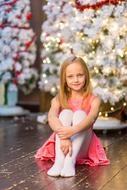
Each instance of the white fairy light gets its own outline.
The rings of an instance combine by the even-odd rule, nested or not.
[[[47,84],[48,82],[48,80],[44,80],[44,84]]]
[[[42,76],[44,78],[48,77],[47,76],[46,73],[43,73]]]

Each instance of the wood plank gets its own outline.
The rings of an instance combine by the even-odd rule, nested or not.
[[[95,166],[94,168],[89,170],[89,167],[84,165],[80,166],[78,166],[76,172],[76,176],[72,177],[66,178],[59,177],[58,180],[54,181],[43,189],[46,190],[47,190],[52,188],[53,186],[53,190],[58,190],[58,189],[62,190],[66,190],[64,189],[69,190],[75,188],[76,183],[80,180],[82,179],[82,177],[86,178],[90,175],[93,175],[95,171]],[[77,187],[76,188],[77,190]]]
[[[77,190],[82,190],[86,188],[83,188],[87,185],[86,189],[93,190],[98,190],[102,189],[103,186],[111,180],[111,178],[117,174],[123,167],[127,166],[127,156],[126,152],[127,142],[127,135],[123,136],[125,137],[119,137],[121,138],[117,139],[115,143],[110,146],[109,145],[108,156],[109,157],[111,161],[111,165],[107,166],[99,166],[96,168],[96,172],[93,174],[95,175],[91,175],[87,178],[81,179],[81,181],[78,181],[78,182],[75,186]],[[122,150],[121,148],[122,146]]]
[[[110,145],[109,149],[114,150],[114,152],[110,151],[108,152],[112,155],[110,155],[113,160],[112,159],[111,165],[107,166],[88,167],[88,170],[84,171],[80,171],[76,176],[68,179],[69,178],[59,178],[59,180],[55,181],[55,185],[53,181],[49,186],[44,188],[45,190],[51,188],[53,185],[53,189],[55,190],[60,189],[60,190],[69,189],[73,189],[80,190],[87,189],[92,190],[101,189],[103,185],[104,184],[114,176],[126,163],[127,156],[124,163],[122,159],[121,166],[120,164],[118,165],[120,159],[124,158],[124,156],[126,155],[126,151],[127,140],[125,145],[125,139],[127,139],[127,134],[124,138],[122,137],[121,137],[115,141],[117,141],[117,143],[115,142],[114,144]],[[120,147],[121,145],[124,146],[123,152],[124,150],[125,154],[123,157],[121,157],[121,151]],[[84,168],[86,167],[85,165]],[[117,151],[116,149],[117,147]],[[115,159],[114,158],[115,155]],[[115,154],[114,153],[115,151]]]
[[[60,177],[55,178],[47,176],[47,171],[51,166],[51,162],[47,162],[35,161],[34,156],[37,150],[46,140],[50,135],[52,131],[47,125],[37,124],[35,115],[30,115],[32,116],[22,118],[14,119],[8,119],[0,120],[0,190],[14,189],[16,190],[20,189],[41,190],[41,189],[46,190],[50,189],[55,190],[72,190],[108,190],[112,187],[114,183],[119,183],[119,185],[115,185],[115,189],[121,185],[121,179],[123,183],[120,189],[125,188],[126,184],[126,178],[125,174],[127,165],[127,156],[126,152],[127,140],[127,134],[125,129],[120,133],[113,131],[109,132],[105,135],[99,132],[96,132],[101,139],[102,143],[104,146],[108,156],[111,160],[111,165],[107,166],[91,167],[85,165],[76,167],[76,176],[68,178],[64,178]]]
[[[1,134],[0,138],[2,141],[2,143],[0,143],[0,152],[2,152],[1,156],[0,157],[0,164],[2,164],[14,159],[15,159],[28,153],[38,149],[46,140],[49,136],[51,133],[51,131],[49,127],[42,125],[38,125],[36,121],[36,123],[29,123],[29,125],[30,126],[34,125],[34,129],[32,130],[26,130],[25,128],[28,124],[28,123],[22,123],[20,122],[19,124],[9,123],[7,121],[7,127],[3,126],[0,125],[0,134]]]
[[[1,184],[0,182],[0,187],[7,189],[12,188],[17,188],[23,185],[23,184],[27,184],[27,183],[31,186],[32,183],[34,184],[34,182],[36,187],[38,180],[40,185],[43,179],[45,182],[45,176],[47,177],[46,171],[51,167],[51,163],[45,163],[45,167],[42,172],[42,168],[39,168],[39,170],[37,164],[35,161],[34,156],[33,156],[35,152],[29,154],[24,157],[21,157],[5,164],[1,166],[0,171],[0,178]],[[31,180],[34,181],[31,183]],[[42,174],[43,172],[43,176]],[[40,177],[40,181],[39,179]]]
[[[127,188],[127,182],[126,178],[127,174],[127,166],[122,168],[121,167],[121,171],[120,169],[114,177],[113,175],[113,179],[112,177],[109,182],[104,185],[101,189],[102,190],[109,190],[113,189],[118,190],[126,190]]]

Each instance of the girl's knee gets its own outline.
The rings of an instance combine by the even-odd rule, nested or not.
[[[60,112],[59,117],[59,118],[63,125],[66,126],[71,125],[73,116],[73,114],[72,110],[68,109],[64,109]]]
[[[68,109],[63,109],[60,113],[60,115],[58,116],[65,115],[73,115],[73,114],[72,110]]]
[[[74,125],[77,124],[83,120],[87,115],[85,111],[81,110],[78,110],[74,112],[73,117],[73,123]]]
[[[75,115],[79,114],[86,115],[86,112],[83,110],[78,110],[74,112]]]

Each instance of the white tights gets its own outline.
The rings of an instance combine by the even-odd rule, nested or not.
[[[60,140],[57,134],[56,134],[55,153],[56,153],[55,157],[55,161],[52,167],[48,170],[47,174],[51,176],[58,176],[60,175],[64,177],[70,177],[75,175],[75,168],[76,158],[80,156],[81,158],[83,154],[84,155],[87,155],[88,148],[90,143],[92,131],[93,130],[89,129],[88,130],[81,132],[71,137],[72,145],[72,154],[71,156],[68,154],[65,156],[60,147]],[[60,113],[59,118],[63,126],[71,126],[72,124],[72,127],[80,122],[86,117],[86,113],[82,110],[80,110],[73,112],[72,111],[68,109],[65,109]]]

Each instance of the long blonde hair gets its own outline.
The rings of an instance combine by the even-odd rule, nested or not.
[[[85,75],[85,84],[83,89],[84,89],[83,97],[85,98],[85,97],[89,96],[92,92],[91,84],[90,80],[90,76],[89,71],[85,62],[81,57],[79,57],[73,56],[65,60],[61,66],[60,73],[60,87],[58,97],[60,104],[61,107],[64,108],[68,108],[68,100],[71,94],[70,90],[68,88],[66,81],[66,70],[67,66],[75,62],[78,62],[83,68]]]

